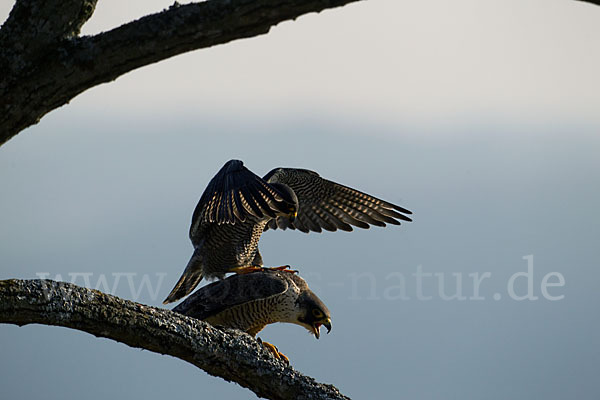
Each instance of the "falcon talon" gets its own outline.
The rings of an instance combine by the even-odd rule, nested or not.
[[[279,352],[278,348],[274,345],[270,343],[263,341],[261,341],[262,344],[265,349],[274,355],[277,359],[281,359],[282,358],[281,356],[285,357],[287,359],[283,354]],[[289,358],[288,361],[289,363]]]
[[[268,270],[284,272],[293,273],[297,274],[300,271],[296,270],[292,270],[290,265],[286,265],[277,267],[264,268]]]
[[[278,354],[281,360],[288,366],[290,365],[290,361],[288,357],[283,354],[284,353],[279,352]]]
[[[259,271],[263,271],[263,267],[253,266],[245,266],[243,267],[237,267],[229,271],[229,272],[233,272],[237,274],[246,274]]]
[[[289,366],[290,365],[290,361],[288,357],[284,354],[278,350],[278,348],[270,343],[262,341],[264,347],[270,352],[279,360],[280,360]]]

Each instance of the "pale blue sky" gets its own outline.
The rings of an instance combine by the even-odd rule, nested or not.
[[[299,371],[335,385],[352,398],[484,399],[596,399],[600,394],[596,377],[600,364],[598,304],[600,218],[596,210],[600,200],[599,34],[600,8],[566,0],[415,2],[371,0],[283,24],[265,36],[188,54],[138,70],[83,94],[0,147],[0,278],[35,278],[40,271],[70,279],[69,273],[88,273],[93,287],[103,275],[111,286],[121,274],[114,294],[133,299],[126,274],[138,290],[145,273],[158,297],[144,287],[137,301],[158,306],[179,276],[192,251],[187,232],[193,209],[208,180],[229,158],[239,158],[260,175],[279,165],[304,167],[414,210],[414,222],[400,227],[307,235],[296,232],[266,232],[260,243],[266,265],[294,265],[333,312],[333,331],[317,341],[296,325],[270,325],[260,336],[278,345]],[[185,362],[62,328],[0,326],[0,384],[6,397],[105,398],[209,397],[235,399],[254,397],[249,391],[209,376]],[[101,1],[85,32],[94,33],[168,6],[170,1]],[[447,294],[454,292],[453,274],[462,274],[464,295],[474,298],[471,274],[491,274],[480,285],[482,300],[444,301],[438,293],[438,276],[444,276]],[[507,283],[513,274],[527,271],[527,255],[533,255],[534,301],[509,299]],[[545,300],[540,288],[544,275],[559,272],[566,284],[547,289],[558,301]],[[417,269],[439,275],[425,279],[422,289],[432,300],[417,299]],[[526,293],[525,279],[518,278],[515,291]],[[6,16],[11,2],[1,3],[0,16]]]

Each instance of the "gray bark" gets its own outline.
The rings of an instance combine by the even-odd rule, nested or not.
[[[131,70],[189,51],[225,43],[237,39],[251,37],[267,33],[271,27],[283,21],[293,19],[307,13],[345,5],[358,0],[213,0],[185,5],[175,4],[162,12],[149,15],[106,32],[91,36],[79,36],[80,29],[93,14],[97,0],[17,0],[7,20],[0,30],[0,146],[22,130],[38,121],[47,113],[65,104],[82,92],[96,85],[111,81]]]
[[[72,284],[47,280],[0,280],[0,323],[9,323],[21,326],[33,323],[66,327],[87,332],[99,337],[109,338],[128,345],[179,358],[200,368],[212,375],[221,377],[228,381],[233,381],[255,392],[258,396],[273,399],[349,399],[333,386],[319,383],[288,366],[268,352],[258,341],[243,332],[235,330],[220,330],[204,322],[166,310],[144,305]]]

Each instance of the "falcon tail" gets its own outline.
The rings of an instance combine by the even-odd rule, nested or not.
[[[202,269],[201,265],[198,265],[198,258],[192,256],[184,272],[175,286],[162,304],[166,304],[174,302],[186,296],[193,291],[203,278]]]

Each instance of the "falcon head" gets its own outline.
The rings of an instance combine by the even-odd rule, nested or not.
[[[271,185],[276,188],[279,192],[283,200],[279,206],[279,212],[277,212],[277,215],[289,218],[291,223],[296,218],[299,206],[299,202],[297,196],[293,190],[288,186],[284,184],[278,183],[272,183]]]
[[[296,323],[304,327],[318,339],[320,336],[320,327],[325,325],[329,334],[331,327],[331,319],[329,310],[321,300],[311,291],[307,289],[299,295],[296,302],[298,311],[297,321]]]

